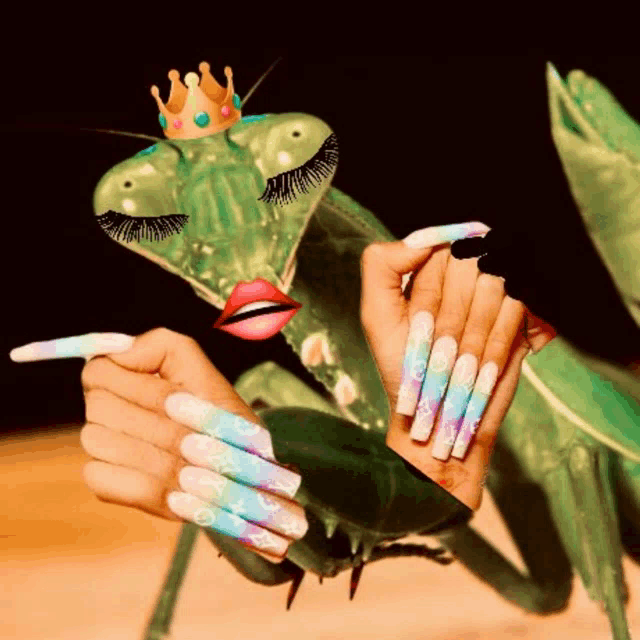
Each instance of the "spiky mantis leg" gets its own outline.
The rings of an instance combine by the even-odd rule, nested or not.
[[[476,575],[513,603],[531,612],[543,614],[559,611],[565,607],[571,590],[571,565],[575,566],[591,598],[603,604],[609,618],[614,640],[631,640],[623,606],[628,598],[622,575],[620,542],[616,516],[612,467],[613,453],[600,446],[585,434],[578,433],[564,452],[563,461],[541,475],[539,483],[523,483],[516,456],[499,442],[495,450],[492,469],[487,484],[529,571],[529,575],[523,575],[481,536],[468,526],[462,526],[439,536],[443,543]]]

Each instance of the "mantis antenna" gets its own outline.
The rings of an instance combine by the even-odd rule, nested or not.
[[[243,99],[241,103],[241,110],[245,105],[249,98],[254,92],[257,88],[282,58],[280,55],[271,65],[260,77],[253,85],[249,90]]]

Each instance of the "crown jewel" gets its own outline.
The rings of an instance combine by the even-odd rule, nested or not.
[[[224,70],[227,81],[226,89],[216,82],[210,72],[210,64],[203,62],[198,66],[202,74],[201,78],[194,72],[187,73],[184,78],[184,85],[180,80],[180,74],[176,69],[169,71],[168,76],[171,81],[169,100],[165,103],[160,100],[158,86],[152,86],[151,91],[159,107],[159,120],[167,138],[180,139],[189,139],[207,136],[225,130],[237,122],[241,117],[241,102],[238,95],[234,93],[231,68],[227,66]]]

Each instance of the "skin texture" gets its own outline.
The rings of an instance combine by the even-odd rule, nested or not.
[[[537,352],[554,337],[556,331],[529,313],[521,302],[504,295],[503,279],[478,272],[477,259],[459,260],[451,257],[449,247],[410,249],[402,242],[370,244],[363,253],[361,262],[362,274],[361,320],[392,409],[386,443],[390,448],[473,510],[480,507],[484,480],[499,427],[512,401],[517,385],[523,360],[531,347]],[[486,362],[495,362],[498,367],[498,381],[486,409],[475,438],[464,460],[451,458],[445,462],[431,457],[434,444],[433,435],[426,443],[413,441],[409,436],[413,418],[395,412],[402,375],[402,362],[409,331],[409,322],[414,313],[426,310],[435,316],[434,344],[441,336],[451,336],[459,343],[458,356],[470,353],[478,359],[480,370]],[[401,287],[402,275],[413,271],[410,297],[406,298]],[[528,314],[528,332],[525,338],[523,319]]]
[[[210,361],[194,340],[166,329],[155,329],[136,338],[133,347],[126,352],[91,358],[82,370],[82,384],[85,398],[87,422],[81,433],[81,445],[93,459],[84,466],[84,481],[100,500],[137,508],[168,520],[180,520],[167,506],[167,495],[173,491],[182,491],[179,480],[180,473],[188,463],[181,453],[181,445],[185,437],[196,432],[191,429],[166,417],[165,402],[168,395],[177,391],[186,391],[223,409],[258,424],[263,424]],[[294,502],[278,498],[292,513],[304,518],[304,510]],[[284,558],[261,552],[265,558],[277,563]]]

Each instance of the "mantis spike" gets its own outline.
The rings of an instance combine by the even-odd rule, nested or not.
[[[353,600],[356,591],[361,577],[364,566],[364,563],[363,563],[353,568],[350,583],[350,600]]]
[[[349,533],[349,537],[351,544],[351,552],[354,557],[357,552],[360,545],[361,539],[361,535],[357,533]]]
[[[223,554],[224,553],[220,552],[218,554],[218,558],[220,558]]]
[[[321,575],[318,576],[319,580],[319,584],[323,585],[323,576]]]
[[[365,539],[362,544],[363,548],[362,557],[363,561],[366,562],[370,559],[371,553],[376,544],[376,539]]]
[[[290,610],[291,605],[297,593],[305,574],[304,570],[300,570],[294,577],[287,597],[287,602],[286,607],[287,611]]]
[[[332,538],[336,530],[338,523],[338,519],[336,518],[328,517],[324,522],[326,530],[326,535],[328,539]]]

